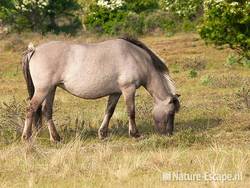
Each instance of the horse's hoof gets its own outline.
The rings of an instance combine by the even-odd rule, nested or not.
[[[167,132],[166,135],[166,136],[170,137],[173,136],[173,133],[171,133]]]
[[[58,139],[50,138],[50,142],[53,143],[59,143],[61,140],[61,138]]]
[[[141,135],[137,129],[134,133],[130,131],[129,130],[129,134],[131,137],[138,138],[141,136]]]
[[[30,141],[31,135],[32,134],[23,134],[21,138],[23,142],[25,142]]]
[[[104,130],[98,130],[98,135],[99,139],[103,140],[103,139],[107,138],[108,134],[108,131]]]
[[[61,137],[57,134],[54,134],[56,135],[52,135],[50,138],[50,140],[52,143],[56,143],[61,141]]]

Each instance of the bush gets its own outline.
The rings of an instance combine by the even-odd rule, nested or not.
[[[196,31],[196,27],[197,23],[186,18],[184,18],[181,25],[182,25],[182,31],[187,32],[189,32]]]
[[[49,32],[51,31],[56,32],[65,31],[71,32],[81,26],[80,21],[78,18],[78,15],[75,15],[75,11],[79,10],[80,6],[76,0],[10,0],[12,1],[3,0],[0,4],[0,17],[4,22],[4,24],[10,25],[14,29],[18,31],[29,30],[41,32]]]
[[[127,10],[132,11],[137,13],[146,12],[144,11],[151,12],[154,10],[159,9],[159,4],[158,0],[142,0],[144,1],[140,0],[125,0],[126,4],[125,3],[126,9]]]
[[[126,18],[121,26],[121,31],[115,34],[128,34],[132,36],[135,36],[143,34],[144,22],[144,16],[139,14],[133,13],[135,12],[130,12],[126,17]]]
[[[194,18],[202,11],[202,6],[203,0],[166,0],[161,0],[160,3],[162,9],[173,12],[176,16],[183,18],[193,19]]]
[[[88,30],[96,32],[109,34],[114,35],[118,35],[126,33],[132,35],[138,35],[150,33],[157,31],[160,32],[164,32],[169,35],[173,34],[178,30],[190,31],[194,31],[196,28],[196,22],[193,22],[194,19],[202,9],[202,4],[203,0],[189,0],[188,2],[183,0],[173,1],[175,0],[163,0],[159,1],[155,0],[142,0],[144,1],[136,0],[96,0],[90,7],[85,17],[85,24]]]
[[[114,7],[109,8],[105,6],[101,6],[97,4],[92,4],[94,5],[91,5],[88,13],[85,19],[85,23],[87,27],[88,30],[95,32],[111,34],[116,34],[120,29],[121,31],[121,26],[127,16],[127,13],[120,8],[122,7],[118,7],[112,8]]]
[[[3,21],[5,25],[11,26],[10,28],[14,29],[20,32],[26,30],[36,31],[44,33],[49,32],[60,33],[58,32],[75,33],[82,25],[81,19],[84,23],[85,29],[94,32],[111,35],[118,35],[123,34],[138,35],[155,32],[164,32],[168,35],[171,35],[179,30],[188,31],[195,31],[196,22],[193,22],[202,9],[201,2],[204,0],[191,0],[187,1],[181,0],[125,0],[2,0],[0,3],[0,22]]]
[[[128,0],[124,1],[120,0],[114,0],[110,1],[102,0],[98,0],[91,5],[87,14],[85,18],[85,23],[88,30],[100,33],[104,33],[112,35],[116,35],[128,33],[131,35],[138,35],[143,34],[144,22],[144,14],[142,12],[146,11],[149,12],[153,9],[158,8],[158,2],[155,0],[150,0],[140,1],[138,0],[134,1]]]
[[[197,77],[198,73],[196,70],[192,69],[189,71],[189,76],[190,78],[194,78]]]
[[[19,102],[21,101],[17,101],[13,96],[13,99],[8,103],[1,103],[0,106],[0,137],[1,135],[0,142],[2,142],[3,141],[7,143],[14,141],[18,138],[20,138],[22,131],[24,123],[25,111],[24,112],[25,106],[25,101]]]
[[[230,54],[227,59],[226,61],[226,65],[228,66],[239,65],[243,66],[247,68],[250,68],[250,59],[248,59],[245,57],[240,56],[238,55]]]
[[[243,65],[244,66],[248,68],[250,68],[250,59],[248,59],[244,57],[244,59],[243,57],[241,61]]]
[[[250,9],[250,2],[247,0],[240,0],[236,1],[228,0],[223,1],[219,0],[205,0],[204,7],[204,18],[203,23],[200,27],[199,32],[202,38],[206,40],[207,42],[211,42],[217,45],[221,45],[228,44],[231,48],[235,49],[242,55],[250,59],[250,31],[249,33],[250,15],[249,13]]]
[[[150,33],[155,31],[158,29],[163,32],[175,32],[176,28],[176,27],[178,20],[174,19],[174,16],[170,13],[168,13],[164,11],[158,10],[159,11],[155,11],[145,16],[144,23],[144,33]]]
[[[227,59],[226,61],[226,65],[232,66],[233,65],[237,64],[238,62],[238,57],[234,56],[236,55],[230,54]]]
[[[213,81],[213,77],[209,75],[207,75],[201,78],[201,84],[205,86],[206,86],[212,83]]]
[[[88,30],[93,32],[104,33],[112,35],[128,34],[135,36],[147,33],[152,32],[158,29],[163,32],[174,32],[176,28],[176,20],[172,14],[156,9],[159,8],[158,1],[153,0],[139,1],[110,1],[98,0],[97,2],[91,5],[87,14],[85,18],[85,24]]]

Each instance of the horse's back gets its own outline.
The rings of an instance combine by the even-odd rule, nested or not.
[[[39,87],[44,87],[47,85],[59,85],[73,94],[83,98],[97,98],[108,95],[112,93],[117,93],[121,92],[121,85],[134,84],[139,87],[147,70],[145,63],[148,57],[144,51],[137,47],[121,39],[116,39],[93,44],[77,44],[58,41],[54,41],[40,45],[36,49],[34,56],[30,63],[31,75],[35,83],[33,83]]]

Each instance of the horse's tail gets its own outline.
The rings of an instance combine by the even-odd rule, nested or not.
[[[33,44],[31,42],[28,46],[28,48],[23,54],[22,60],[22,64],[23,74],[26,81],[27,88],[29,96],[29,100],[31,100],[34,94],[35,90],[35,89],[30,72],[29,63],[31,59],[35,52],[35,48]],[[39,120],[41,123],[42,117],[42,106],[40,105],[37,110],[35,114],[35,126],[38,128],[39,125],[38,124]]]
[[[22,62],[22,66],[24,77],[26,81],[28,93],[29,95],[29,99],[31,99],[33,97],[34,93],[34,86],[31,76],[29,68],[29,63],[35,51],[35,49],[33,45],[33,44],[30,43],[27,50],[23,53]]]

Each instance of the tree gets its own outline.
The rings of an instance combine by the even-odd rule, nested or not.
[[[171,11],[177,15],[178,16],[182,18],[188,18],[190,19],[196,17],[199,12],[202,12],[202,6],[203,0],[160,0],[160,4],[163,9],[167,11]]]
[[[68,26],[74,29],[74,28],[77,29],[77,27],[81,25],[80,21],[77,14],[76,13],[81,7],[77,2],[76,0],[49,0],[48,6],[46,8],[46,13],[49,20],[48,29],[50,31],[60,32],[61,29],[56,20],[60,20],[58,19],[63,18],[65,22],[69,22]]]
[[[26,29],[29,29],[33,31],[44,32],[42,33],[51,31],[55,32],[59,32],[63,29],[67,29],[65,26],[69,25],[71,29],[81,25],[77,15],[75,15],[75,12],[80,9],[80,5],[78,4],[76,0],[13,0],[7,1],[9,0],[3,0],[0,4],[1,5],[0,10],[0,19],[2,19],[4,23],[9,25],[13,28],[19,31],[22,31]],[[58,24],[57,19],[66,24]],[[60,26],[63,25],[63,27]]]
[[[132,35],[142,34],[143,32],[144,20],[144,16],[146,13],[150,13],[154,10],[159,9],[159,4],[157,0],[142,0],[144,1],[138,0],[95,0],[91,5],[89,9],[86,13],[85,22],[87,29],[94,32],[110,34],[111,35],[118,35],[126,33],[130,33]]]
[[[13,17],[11,16],[15,7],[14,5],[14,1],[12,0],[1,0],[0,3],[0,20],[4,23],[10,22],[9,23],[13,22]]]
[[[250,59],[250,2],[247,0],[240,0],[236,1],[230,0],[205,0],[204,5],[204,15],[203,22],[199,29],[199,32],[202,38],[209,42],[213,43],[217,45],[223,45],[227,44],[233,49],[234,49],[242,55],[249,59]]]

